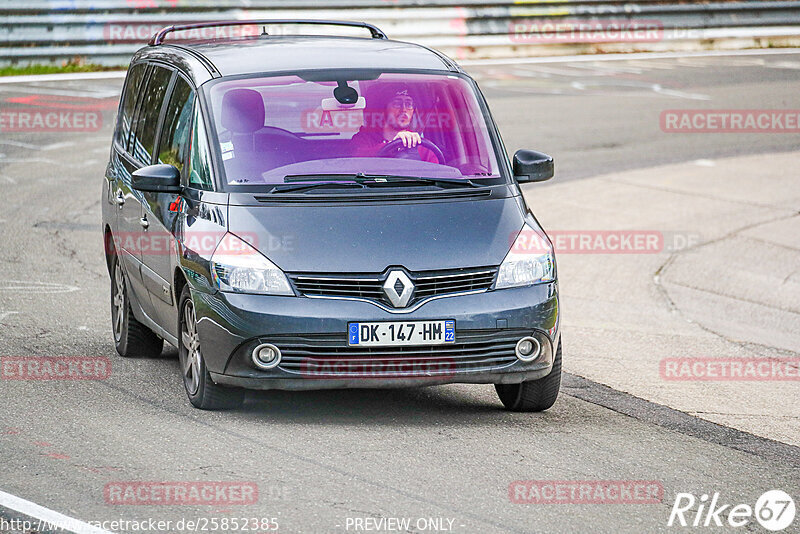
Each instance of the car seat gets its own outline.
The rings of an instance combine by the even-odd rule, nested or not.
[[[293,134],[283,129],[265,126],[266,112],[263,98],[258,91],[245,88],[231,89],[222,97],[221,126],[227,130],[220,140],[232,143],[232,156],[224,161],[229,181],[238,180],[242,178],[259,179],[262,173],[274,168],[296,162],[293,154],[300,153],[298,145],[304,142]],[[227,152],[223,147],[223,155]]]

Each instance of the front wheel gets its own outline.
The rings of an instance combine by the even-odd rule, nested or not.
[[[188,283],[183,289],[180,299],[180,330],[179,359],[182,377],[187,395],[192,405],[199,409],[210,410],[215,410],[240,407],[244,399],[244,390],[236,388],[227,388],[214,383],[209,374],[202,356],[201,346],[197,328],[197,322],[195,309]]]
[[[562,353],[560,338],[551,373],[542,378],[515,384],[495,384],[496,391],[502,403],[508,410],[524,412],[538,412],[546,410],[553,406],[559,394],[561,379]]]

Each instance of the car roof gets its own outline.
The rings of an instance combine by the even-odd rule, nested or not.
[[[452,60],[434,50],[415,44],[384,39],[332,36],[299,36],[258,36],[187,42],[179,40],[167,40],[162,44],[146,47],[139,51],[135,59],[157,58],[172,63],[181,64],[188,69],[198,85],[211,78],[248,74],[308,70],[348,69],[427,70],[456,71],[460,70]],[[206,69],[198,69],[198,61]]]

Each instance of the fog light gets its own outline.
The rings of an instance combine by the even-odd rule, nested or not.
[[[252,355],[252,360],[256,366],[262,369],[271,369],[277,366],[281,360],[281,353],[277,346],[270,344],[261,344],[254,349]]]
[[[528,362],[532,361],[538,357],[541,349],[541,345],[537,339],[533,337],[526,337],[519,340],[516,345],[516,354],[518,359],[524,362]]]

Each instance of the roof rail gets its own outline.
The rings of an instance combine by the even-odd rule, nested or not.
[[[166,35],[172,32],[200,28],[218,27],[225,26],[254,25],[288,24],[311,25],[322,25],[341,26],[365,28],[369,30],[372,38],[381,39],[387,39],[386,34],[382,30],[371,24],[363,22],[331,20],[297,19],[259,19],[255,20],[247,20],[204,22],[187,24],[173,25],[165,27],[158,31],[149,42],[149,46],[156,46],[162,44]]]

